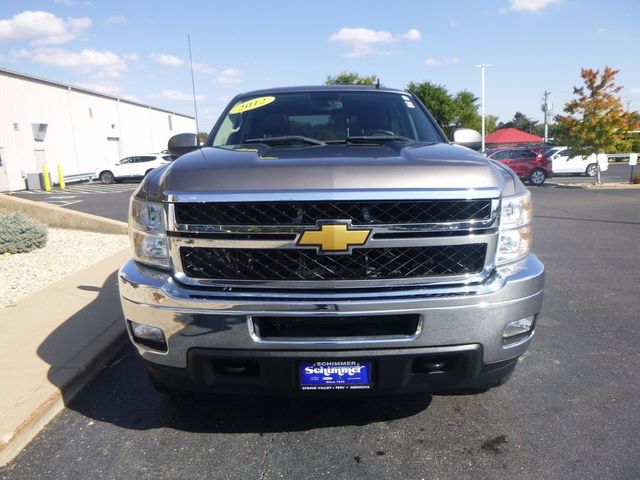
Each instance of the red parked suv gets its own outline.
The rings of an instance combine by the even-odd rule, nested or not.
[[[497,148],[486,150],[486,156],[510,167],[519,177],[533,185],[542,185],[546,179],[552,177],[553,174],[551,161],[544,157],[542,150],[534,148],[512,147],[506,148]]]

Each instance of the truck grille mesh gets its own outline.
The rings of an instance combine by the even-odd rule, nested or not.
[[[300,202],[292,203],[247,202],[239,203],[179,203],[175,205],[176,222],[180,224],[215,225],[315,225],[317,220],[335,219],[346,220],[351,219],[354,225],[387,224],[422,224],[438,222],[449,222],[471,220],[488,220],[491,215],[491,200],[482,200],[447,200],[413,201]]]
[[[396,279],[418,277],[468,274],[480,272],[484,265],[487,246],[485,243],[459,245],[370,249],[364,248],[354,249],[351,255],[318,255],[314,250],[206,248],[198,247],[181,247],[180,251],[184,272],[190,277],[202,279],[253,280],[350,280],[373,279]]]

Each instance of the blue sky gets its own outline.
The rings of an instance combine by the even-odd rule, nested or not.
[[[193,114],[186,34],[191,36],[201,130],[208,130],[226,102],[238,92],[273,86],[321,84],[327,75],[346,70],[378,75],[385,86],[404,88],[409,81],[427,80],[445,85],[452,93],[464,88],[480,95],[480,72],[472,66],[482,62],[495,65],[487,71],[487,111],[506,121],[518,110],[541,120],[540,104],[544,89],[550,90],[555,112],[571,97],[573,86],[579,84],[580,67],[603,68],[606,64],[621,70],[617,81],[625,87],[620,96],[635,110],[640,110],[640,3],[636,0],[448,0],[396,1],[382,5],[372,0],[274,1],[158,1],[150,2],[110,0],[3,0],[0,6],[0,66],[9,69],[79,85],[185,113]]]

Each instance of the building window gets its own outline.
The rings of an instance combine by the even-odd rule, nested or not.
[[[170,132],[171,131],[173,131],[172,118],[172,116],[170,115],[166,116],[168,117],[168,123]]]

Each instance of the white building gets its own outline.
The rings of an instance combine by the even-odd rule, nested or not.
[[[54,183],[58,183],[58,164],[62,165],[63,177],[91,174],[101,167],[129,155],[160,152],[166,149],[168,140],[174,133],[195,132],[195,119],[191,117],[132,101],[57,82],[7,70],[0,68],[0,191],[13,191],[25,189],[26,174],[42,172],[42,167],[45,163]]]

